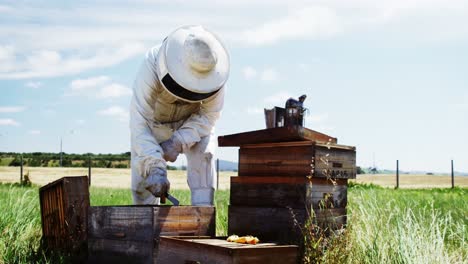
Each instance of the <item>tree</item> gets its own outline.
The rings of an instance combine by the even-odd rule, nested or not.
[[[41,166],[41,159],[36,157],[32,157],[34,158],[29,159],[29,166],[33,167],[37,167]]]
[[[15,156],[13,160],[10,162],[9,166],[21,166],[21,160],[17,157],[19,156]]]
[[[365,174],[365,171],[359,166],[357,166],[356,171],[357,174]]]

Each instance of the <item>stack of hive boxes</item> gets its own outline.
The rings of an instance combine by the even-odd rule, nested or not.
[[[300,244],[303,239],[303,232],[309,220],[327,230],[340,228],[346,224],[347,186],[348,179],[355,178],[356,172],[355,159],[355,147],[346,146],[337,144],[337,140],[324,134],[298,126],[266,129],[218,137],[219,146],[239,146],[239,168],[237,177],[231,177],[230,205],[228,215],[228,234],[254,235],[265,241]]]

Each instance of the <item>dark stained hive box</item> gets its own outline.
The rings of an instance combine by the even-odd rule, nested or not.
[[[290,177],[265,177],[231,177],[230,202],[230,206],[252,206],[256,207],[260,206],[269,207],[288,207],[302,209],[312,208],[316,209],[330,209],[345,208],[347,204],[347,179],[338,179],[334,180],[322,178]]]
[[[214,207],[184,206],[149,206],[96,206],[90,207],[88,223],[88,241],[89,263],[155,263],[158,253],[159,239],[161,235],[172,236],[215,236],[215,223],[216,215]]]
[[[356,177],[356,155],[355,148],[343,145],[318,143],[311,141],[300,141],[298,142],[270,143],[241,145],[239,152],[239,176],[278,176],[301,177],[311,176],[314,178],[329,178],[352,179]]]
[[[328,209],[313,209],[313,211],[305,208],[301,209],[281,207],[259,207],[237,206],[229,206],[228,230],[229,234],[250,234],[258,237],[264,241],[273,241],[285,244],[293,244],[300,245],[303,243],[305,231],[311,223],[318,225],[324,230],[337,230],[343,227],[346,223],[346,208]]]
[[[322,178],[290,177],[231,177],[230,205],[228,212],[228,234],[251,234],[260,236],[264,240],[301,245],[304,237],[303,232],[311,222],[329,231],[340,229],[346,225],[347,218],[346,214],[347,196],[347,179],[338,179],[334,180]]]
[[[297,263],[298,255],[298,247],[291,245],[278,245],[274,243],[260,243],[256,245],[248,245],[228,242],[223,238],[212,239],[208,238],[188,238],[166,237],[162,236],[160,242],[160,253],[156,263],[161,264],[181,264],[192,263],[215,264],[223,263],[228,264],[239,264],[244,263],[261,264],[280,263],[282,264]]]
[[[76,253],[82,249],[86,250],[87,228],[87,211],[90,205],[89,199],[88,178],[85,176],[77,177],[65,177],[48,184],[39,189],[43,240],[47,248],[55,250],[57,249],[72,253]]]

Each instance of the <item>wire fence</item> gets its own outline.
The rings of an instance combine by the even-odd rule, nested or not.
[[[365,174],[359,174],[354,182],[366,184],[373,184],[385,187],[393,188],[397,189],[402,188],[443,188],[468,187],[468,176],[461,174],[456,175],[453,159],[449,162],[450,166],[446,173],[437,173],[425,172],[415,173],[401,171],[400,166],[400,161],[396,160],[394,172],[380,173],[377,171]]]

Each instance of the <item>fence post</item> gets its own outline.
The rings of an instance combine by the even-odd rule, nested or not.
[[[23,182],[23,157],[21,154],[20,159],[20,184],[24,183]]]
[[[62,136],[60,139],[60,167],[62,167],[62,157],[63,153],[62,152]]]
[[[396,187],[398,190],[399,186],[399,160],[396,160]]]
[[[454,182],[454,167],[453,160],[451,160],[451,181],[452,189],[455,187]]]
[[[217,170],[217,191],[219,188],[219,157],[217,160],[217,166],[216,164]]]
[[[89,155],[88,157],[88,174],[89,186],[91,186],[91,159]]]

